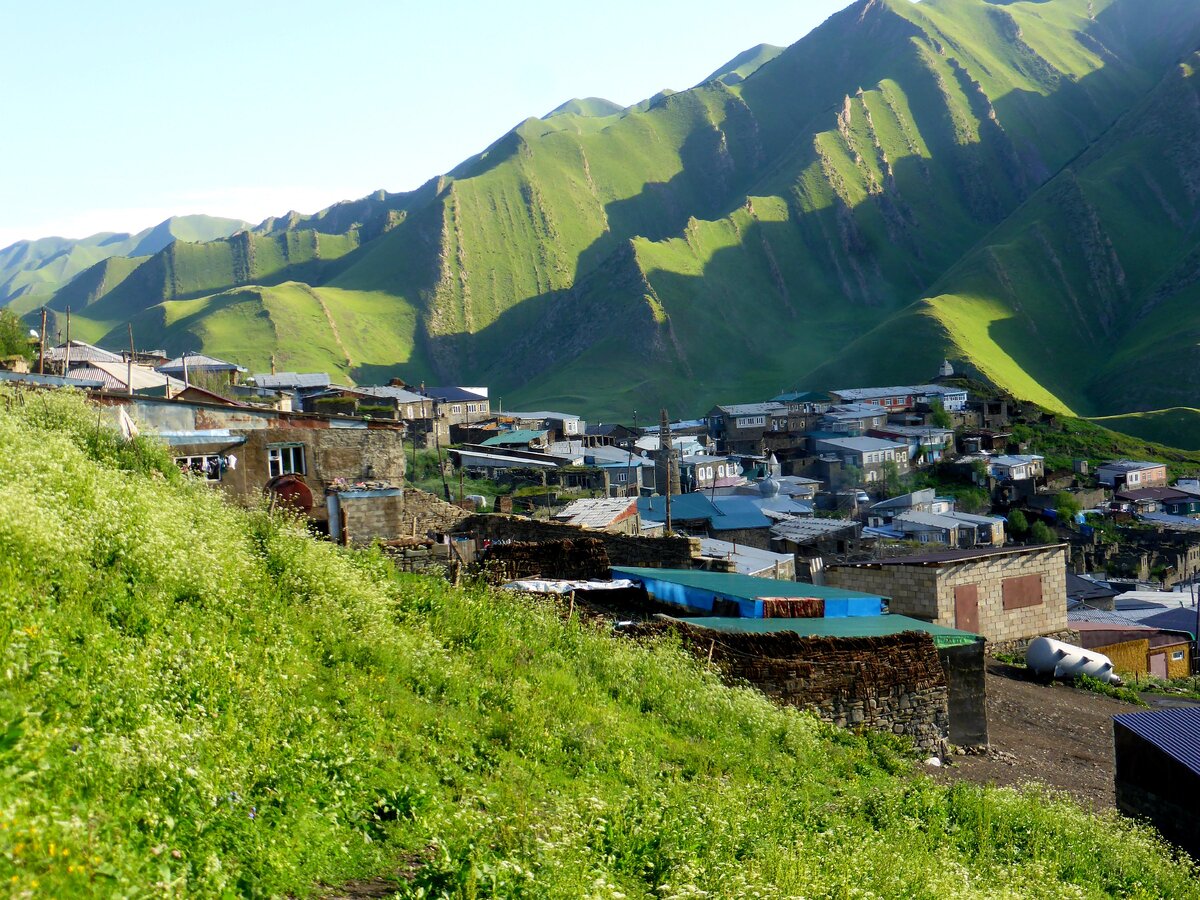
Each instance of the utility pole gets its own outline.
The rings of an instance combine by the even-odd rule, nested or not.
[[[672,495],[676,490],[675,480],[673,476],[672,465],[673,448],[671,443],[669,422],[666,408],[661,408],[660,435],[660,456],[665,462],[665,530],[668,535],[673,533],[672,506]]]
[[[135,353],[135,347],[131,321],[128,325],[128,331],[130,346],[130,353],[127,365],[127,395],[132,396],[134,392],[132,382],[132,373],[133,361]]]
[[[65,310],[66,314],[66,337],[62,376],[67,376],[69,370],[71,342],[70,334],[71,314],[70,306],[68,305]]]
[[[44,305],[41,310],[41,328],[39,334],[39,350],[38,373],[40,375],[44,374],[44,362],[45,340],[47,317],[47,310]]]

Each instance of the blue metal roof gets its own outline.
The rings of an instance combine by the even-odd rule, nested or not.
[[[1148,712],[1129,713],[1114,716],[1114,722],[1132,732],[1186,766],[1200,776],[1200,707],[1153,710]]]
[[[673,520],[710,520],[720,515],[720,510],[702,493],[673,495],[671,499]],[[639,513],[643,520],[658,522],[665,522],[666,515],[665,510],[666,498],[661,496],[639,498],[638,503]]]

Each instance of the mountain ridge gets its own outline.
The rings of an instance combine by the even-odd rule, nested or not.
[[[523,402],[568,403],[594,415],[628,416],[634,402],[656,405],[689,397],[697,412],[716,402],[771,395],[784,386],[830,387],[833,380],[913,380],[946,355],[1032,400],[1096,415],[1184,403],[1163,384],[1139,398],[1136,379],[1109,397],[1077,373],[1082,359],[1075,352],[1033,356],[1020,347],[1072,320],[1081,335],[1107,315],[1115,339],[1126,335],[1126,295],[1095,290],[1120,283],[1120,271],[1158,271],[1128,262],[1119,239],[1118,266],[1102,267],[1117,204],[1092,200],[1099,171],[1128,156],[1130,172],[1150,171],[1160,193],[1190,189],[1142,160],[1168,148],[1188,165],[1189,142],[1173,138],[1152,111],[1172,72],[1200,36],[1200,10],[1182,0],[1066,0],[1000,5],[979,0],[860,0],[735,82],[711,78],[694,88],[600,117],[570,110],[522,123],[475,156],[409,194],[379,193],[305,217],[294,214],[255,225],[239,252],[230,237],[207,246],[178,243],[169,267],[163,250],[122,276],[116,263],[70,289],[91,297],[80,327],[98,339],[121,334],[126,319],[161,322],[164,347],[221,353],[227,326],[196,330],[204,316],[229,317],[247,304],[277,304],[282,283],[298,282],[329,305],[338,332],[353,334],[338,370],[351,380],[386,376],[479,383]],[[1098,281],[1076,278],[1078,248],[1055,247],[1038,275],[1006,275],[1020,269],[993,240],[1009,225],[1031,251],[1041,247],[1037,217],[1057,223],[1042,235],[1089,234]],[[1190,360],[1185,341],[1149,317],[1113,355],[1127,361],[1162,346]],[[329,344],[318,325],[280,333],[252,351],[256,366],[306,340]],[[385,310],[372,331],[344,327],[337,317],[359,307]],[[1187,77],[1161,97],[1185,113],[1191,93]],[[1123,138],[1118,123],[1139,114],[1151,123]],[[338,252],[309,252],[320,235],[338,236]],[[1085,190],[1071,190],[1068,172],[1088,164]],[[1188,283],[1189,244],[1179,242],[1178,277]],[[1074,319],[1062,316],[1064,296],[1079,304]],[[1014,312],[1029,284],[1037,287],[1026,309]],[[1177,290],[1160,302],[1181,306],[1187,298]],[[1150,209],[1171,209],[1149,189]],[[63,287],[51,305],[61,308],[71,291]],[[1043,202],[1048,184],[1060,206]],[[148,274],[170,268],[173,281]],[[1193,139],[1200,124],[1184,117]],[[383,346],[399,353],[389,366]],[[1062,297],[1046,294],[1062,280]]]

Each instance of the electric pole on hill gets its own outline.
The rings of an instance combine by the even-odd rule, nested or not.
[[[679,477],[677,470],[672,463],[674,454],[667,411],[664,407],[661,411],[659,459],[664,463],[664,476],[663,481],[665,497],[665,530],[667,534],[673,533],[672,509],[672,495],[680,493]]]

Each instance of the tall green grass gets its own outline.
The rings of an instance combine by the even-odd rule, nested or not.
[[[372,873],[397,872],[397,891],[408,897],[698,897],[1197,896],[1196,872],[1145,829],[1084,813],[1060,796],[937,784],[915,773],[897,743],[835,731],[798,711],[777,709],[753,690],[728,688],[671,642],[640,645],[561,619],[555,611],[478,588],[395,574],[381,556],[316,542],[292,522],[235,507],[174,470],[164,450],[145,440],[123,444],[84,401],[66,394],[18,395],[0,391],[0,777],[0,883],[15,896],[277,896]]]

